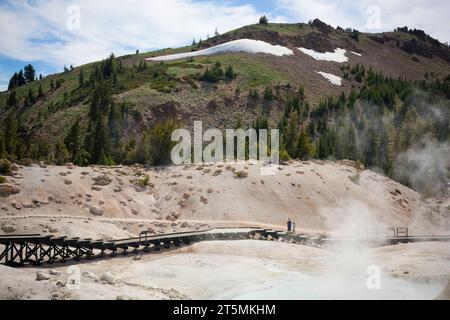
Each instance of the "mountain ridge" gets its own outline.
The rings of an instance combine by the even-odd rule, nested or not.
[[[282,147],[291,157],[348,158],[361,161],[368,166],[381,166],[385,171],[392,167],[394,146],[404,145],[404,149],[420,142],[419,137],[429,133],[439,144],[449,140],[448,118],[449,76],[448,47],[419,30],[404,28],[381,34],[367,34],[351,29],[333,28],[317,19],[307,24],[255,24],[228,32],[186,47],[118,57],[111,56],[101,62],[95,62],[35,81],[0,95],[0,121],[4,129],[1,135],[0,152],[11,160],[30,159],[61,163],[77,160],[73,150],[88,149],[84,163],[98,163],[103,148],[103,161],[120,163],[153,162],[150,155],[141,156],[139,145],[149,144],[143,140],[160,123],[173,119],[192,129],[193,120],[203,120],[205,128],[214,127],[221,129],[267,123],[267,126],[281,128],[283,135]],[[293,51],[293,55],[281,56],[235,52],[160,63],[145,61],[149,58],[176,53],[197,51],[239,39],[252,39],[286,47]],[[347,130],[356,132],[357,153],[337,151],[335,134],[339,135],[338,119],[353,115],[354,119],[365,118],[366,128],[353,121]],[[344,63],[318,60],[302,52],[299,48],[313,50],[318,53],[329,52],[341,48],[346,50],[349,61]],[[358,107],[362,103],[375,104],[377,122],[387,114],[392,118],[386,127],[379,130],[380,126],[366,116],[368,110]],[[377,132],[373,148],[385,149],[375,162],[364,145],[370,135],[367,126]],[[426,102],[437,103],[443,117],[438,119],[428,110],[411,103],[419,98]],[[76,148],[70,146],[69,137],[74,128],[78,130]],[[328,74],[342,79],[342,85],[333,84],[322,74]],[[407,130],[412,130],[414,138],[410,142],[405,137]],[[93,161],[91,153],[93,149],[99,149]],[[425,92],[426,98],[416,96],[419,91]],[[425,118],[426,125],[419,125],[420,117]],[[295,130],[288,131],[290,123]],[[306,137],[306,141],[299,141],[300,137]]]

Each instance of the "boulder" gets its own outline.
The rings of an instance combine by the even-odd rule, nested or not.
[[[15,202],[12,202],[11,205],[14,209],[19,210],[23,209],[21,208],[23,207],[19,204]]]
[[[115,279],[113,275],[112,276],[111,272],[106,272],[101,275],[100,280],[112,285],[115,284]]]
[[[93,279],[97,279],[97,277],[94,273],[87,271],[86,271],[82,273],[82,277],[83,276],[87,278]]]
[[[183,194],[183,199],[187,200],[188,199],[190,198],[190,194],[186,193]]]
[[[36,205],[35,204],[31,202],[32,203],[22,203],[22,207],[27,209],[31,209],[36,208]]]
[[[47,274],[41,271],[38,271],[36,274],[36,280],[39,281],[49,280],[50,278],[51,277]]]
[[[200,202],[206,205],[207,203],[208,205],[208,199],[206,197],[202,196],[200,198]]]
[[[109,185],[112,181],[112,179],[106,175],[100,175],[94,178],[93,177],[94,183],[94,185],[99,186],[105,186]]]
[[[57,280],[55,283],[55,286],[61,288],[65,287],[66,286],[66,282],[61,280]]]
[[[7,225],[5,225],[1,227],[1,230],[6,233],[12,233],[16,231],[15,227]]]
[[[97,216],[102,216],[104,213],[104,209],[100,207],[95,206],[91,206],[89,209],[89,211],[92,215]]]
[[[51,269],[50,271],[49,269],[49,274],[51,275],[58,276],[56,275],[61,275],[61,272],[59,271],[57,271],[53,269]]]
[[[11,195],[17,194],[20,192],[20,188],[18,188],[18,187],[8,183],[4,183],[6,184],[0,184],[0,197],[8,197]]]

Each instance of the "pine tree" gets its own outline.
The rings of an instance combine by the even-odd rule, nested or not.
[[[310,138],[307,133],[305,129],[302,129],[299,135],[297,143],[297,157],[303,160],[307,160],[311,158],[314,154],[314,149]]]
[[[268,24],[268,19],[266,15],[263,15],[259,20],[259,24],[264,24],[262,25]]]
[[[69,160],[70,156],[66,146],[64,142],[60,141],[56,146],[55,150],[55,154],[54,158],[57,165],[64,165]]]
[[[225,76],[227,80],[233,80],[236,76],[235,72],[234,71],[233,66],[229,65],[229,67],[228,65],[225,72]]]
[[[4,127],[4,131],[3,135],[6,151],[10,157],[16,157],[16,153],[18,144],[17,129],[18,131],[18,122],[14,119],[10,113],[5,120]]]
[[[28,65],[24,67],[24,76],[27,83],[34,82],[36,78],[36,73],[34,67],[30,64],[28,64]]]
[[[112,101],[110,108],[110,112],[108,118],[108,124],[109,134],[111,138],[112,147],[117,147],[119,138],[119,132],[118,125],[117,120],[118,122],[119,115],[116,104]]]
[[[117,64],[116,59],[113,53],[111,53],[111,54],[104,64],[102,72],[103,74],[103,78],[106,79],[111,79],[115,82],[117,75]]]
[[[346,158],[350,159],[351,160],[356,160],[358,159],[357,148],[356,133],[354,128],[351,124],[347,130],[346,137],[346,146],[345,150]]]
[[[334,130],[325,129],[318,141],[316,154],[319,159],[326,159],[335,155],[336,147],[336,134]]]
[[[100,153],[100,155],[98,163],[99,165],[110,166],[114,165],[114,162],[109,154],[108,154],[102,149]]]
[[[3,136],[0,135],[0,159],[6,159],[8,154],[7,153],[6,145],[5,140],[3,137]]]
[[[44,95],[43,88],[42,90],[42,86],[40,83],[38,91],[38,98],[42,98]]]
[[[94,122],[98,122],[101,119],[106,115],[112,102],[111,91],[111,86],[110,82],[106,81],[102,81],[95,86],[92,96],[89,111],[89,119]]]
[[[285,138],[284,139],[286,152],[287,151],[291,157],[297,157],[297,153],[298,129],[298,124],[299,120],[297,112],[292,112],[294,113],[291,113],[288,125],[284,134]]]
[[[78,118],[69,131],[69,132],[64,142],[73,160],[76,157],[81,149],[81,141],[80,122]]]
[[[72,162],[78,166],[85,166],[89,165],[90,161],[90,155],[83,147],[74,157]]]
[[[29,104],[33,105],[36,101],[33,89],[30,87],[28,91],[27,97]]]
[[[79,78],[79,86],[80,88],[84,86],[84,73],[83,69],[80,69]]]
[[[94,129],[94,134],[93,147],[90,153],[91,155],[91,161],[94,163],[100,164],[101,153],[103,152],[107,155],[110,149],[110,139],[106,128],[103,122],[103,120],[99,120],[96,124],[95,131]]]
[[[11,78],[9,82],[8,89],[8,91],[14,89],[18,86],[18,73],[16,72]]]
[[[11,91],[8,97],[7,102],[7,106],[11,107],[13,106],[17,106],[18,102],[17,94],[15,90],[14,90],[12,91]]]
[[[26,79],[22,70],[20,70],[17,77],[17,84],[18,86],[22,86],[26,84]]]

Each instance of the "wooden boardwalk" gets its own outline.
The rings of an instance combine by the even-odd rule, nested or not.
[[[10,266],[39,265],[45,263],[65,262],[69,260],[76,261],[83,259],[94,259],[108,256],[113,257],[118,254],[125,255],[131,253],[158,251],[190,244],[194,242],[224,240],[241,240],[246,239],[279,241],[297,244],[328,248],[342,245],[362,243],[369,246],[378,246],[395,245],[400,243],[438,241],[450,241],[450,235],[432,236],[409,236],[406,228],[393,229],[394,233],[383,236],[371,236],[339,237],[315,236],[304,234],[293,234],[275,230],[255,228],[222,228],[199,231],[157,235],[152,235],[145,231],[138,237],[108,241],[102,240],[59,237],[48,235],[44,236],[39,234],[17,235],[0,235],[0,244],[3,248],[0,254],[0,263]]]

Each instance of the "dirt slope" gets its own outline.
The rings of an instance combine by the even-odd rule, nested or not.
[[[430,234],[449,229],[447,212],[443,209],[439,211],[433,201],[423,202],[419,194],[387,178],[370,171],[357,171],[350,161],[338,163],[315,161],[311,162],[296,162],[272,168],[275,175],[269,176],[260,174],[269,169],[258,164],[244,164],[155,168],[129,167],[106,168],[98,167],[83,168],[75,167],[37,166],[23,167],[7,182],[20,188],[20,192],[1,199],[0,222],[3,233],[24,232],[44,232],[80,236],[116,238],[138,233],[145,228],[150,228],[156,233],[187,229],[200,229],[212,226],[266,226],[283,229],[287,218],[293,218],[299,231],[328,231],[357,233],[390,226],[407,226],[416,234]],[[238,178],[236,172],[245,172],[248,177]],[[147,175],[148,185],[144,185]]]

